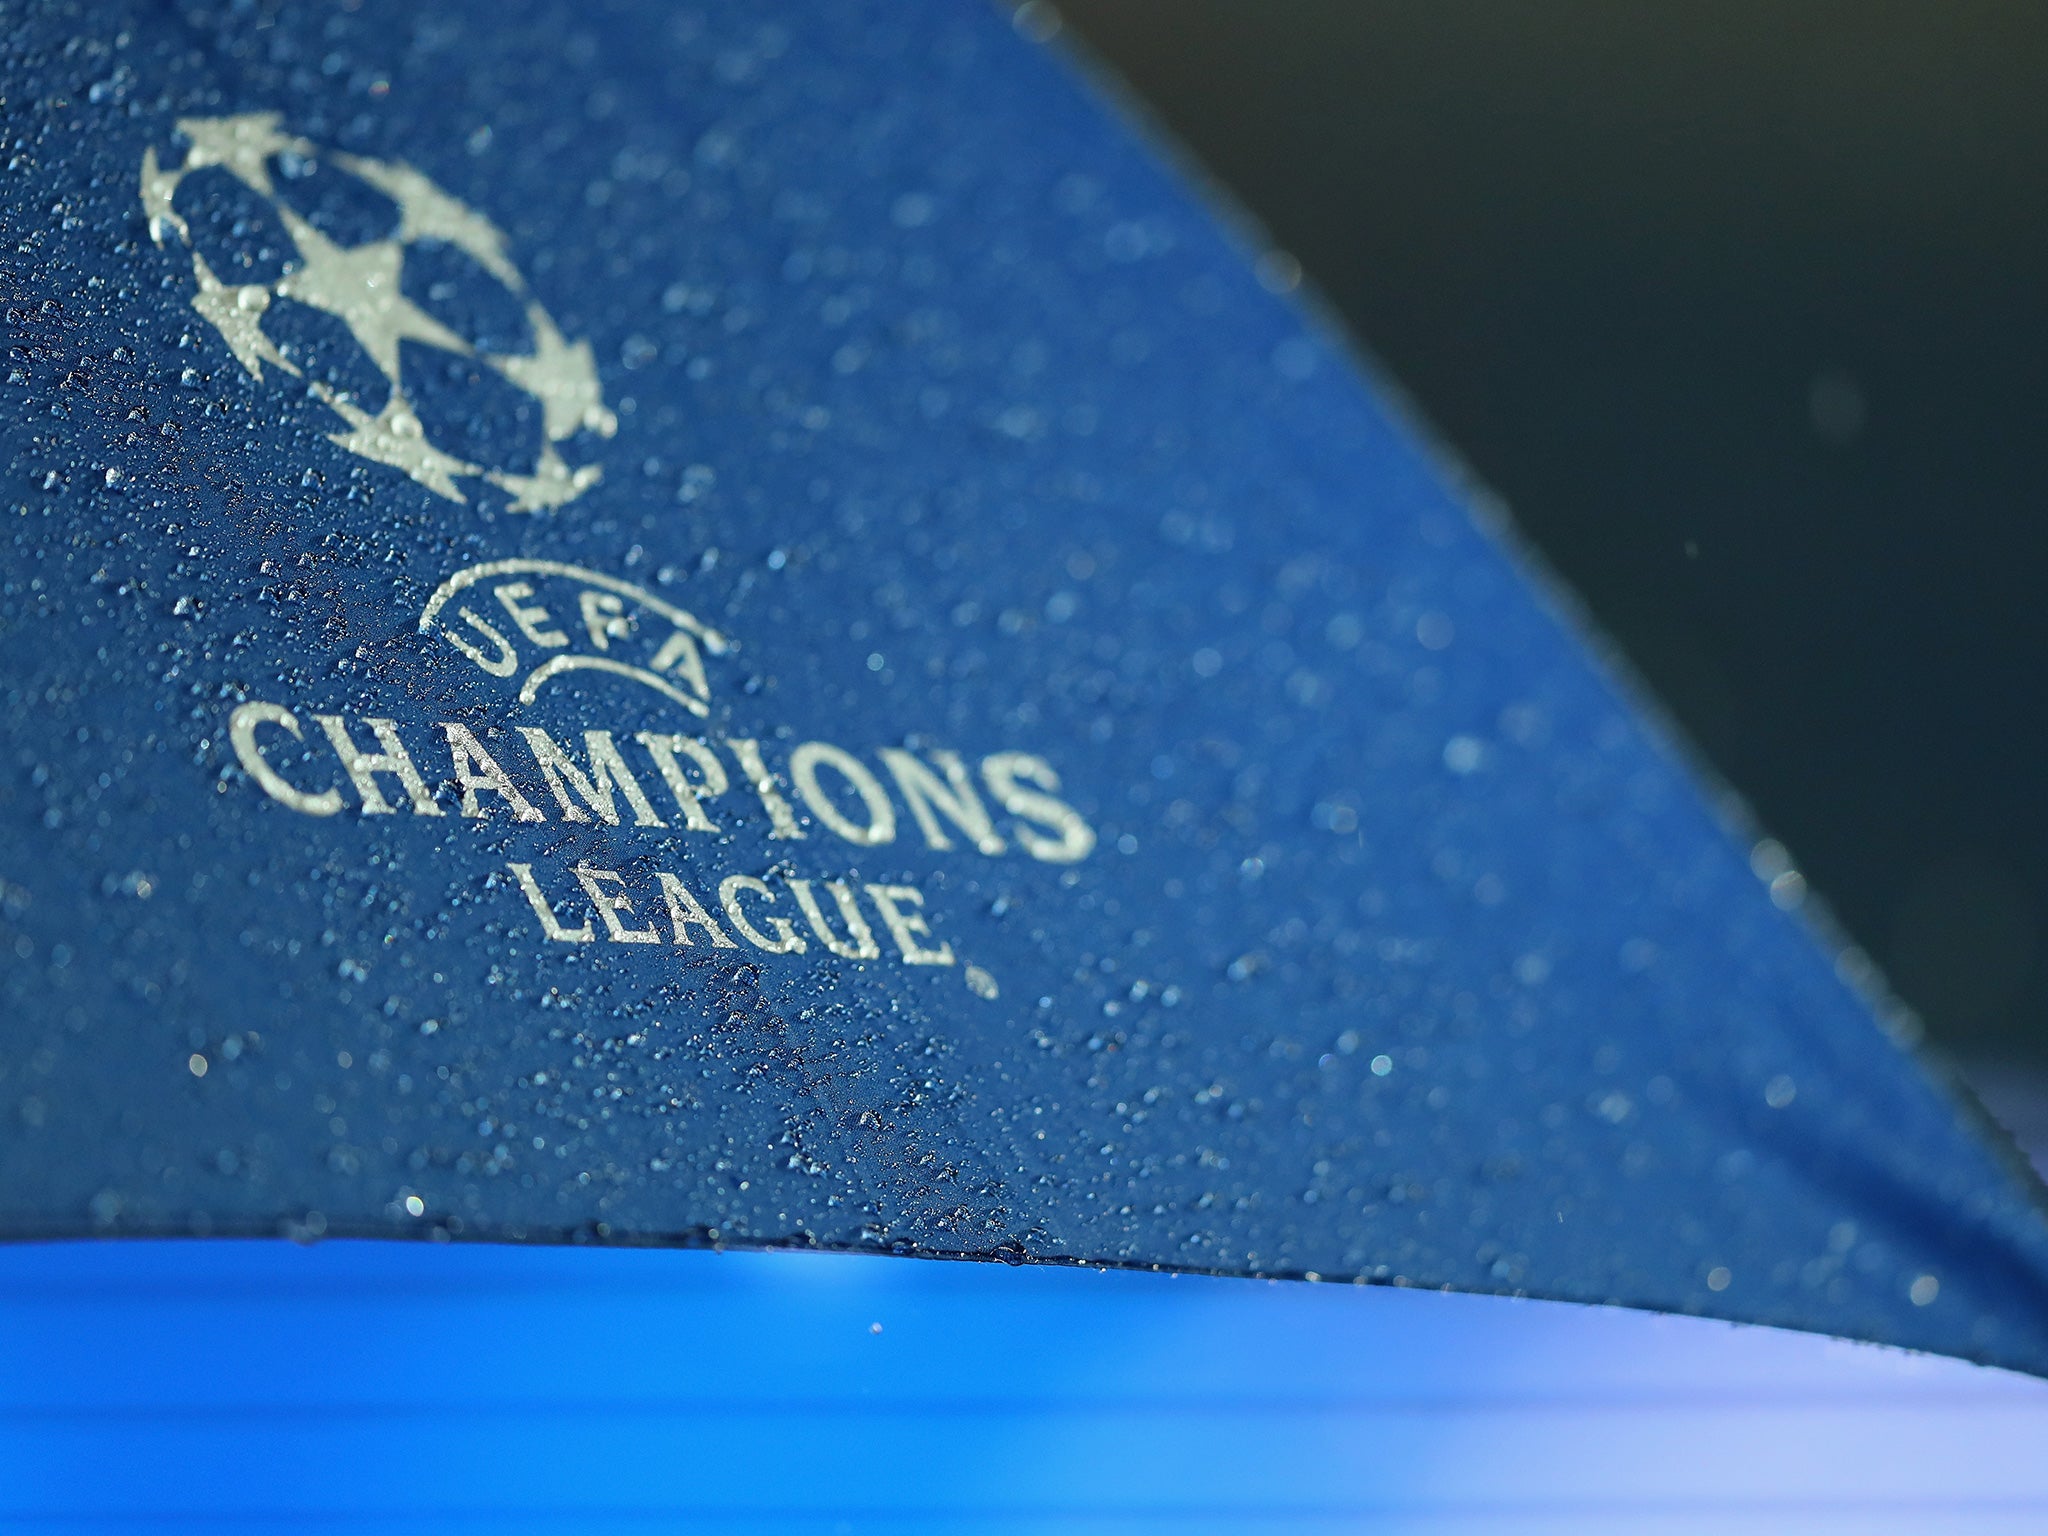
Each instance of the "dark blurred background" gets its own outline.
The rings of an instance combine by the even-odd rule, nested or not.
[[[2037,749],[2048,607],[2048,7],[1969,0],[1904,5],[1725,0],[1715,6],[1348,0],[1068,0],[1059,13],[1288,252],[1517,519],[1833,909],[1992,1101],[2048,1072],[2048,799]]]

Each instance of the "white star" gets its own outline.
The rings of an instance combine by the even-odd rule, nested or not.
[[[182,168],[167,172],[161,168],[153,147],[145,149],[140,185],[141,199],[151,239],[158,246],[162,246],[166,227],[175,229],[181,239],[189,244],[190,234],[186,221],[172,207],[175,193],[184,173]]]
[[[302,263],[277,283],[275,291],[338,317],[396,390],[399,383],[400,341],[414,339],[459,354],[469,354],[470,345],[404,296],[399,285],[403,248],[395,241],[378,241],[347,249],[335,244],[290,208],[280,203],[277,210],[300,253]]]
[[[550,442],[544,449],[533,476],[522,476],[502,471],[491,472],[486,478],[515,496],[507,510],[520,513],[552,511],[573,500],[601,478],[601,467],[593,465],[571,470]]]
[[[467,252],[514,292],[524,292],[523,280],[505,253],[505,236],[488,218],[454,198],[406,163],[369,160],[347,155],[335,155],[336,163],[392,198],[400,208],[401,222],[396,238],[401,242],[428,239],[443,241]]]
[[[587,340],[569,344],[539,303],[528,303],[527,314],[535,339],[535,350],[530,356],[492,357],[488,359],[502,374],[542,402],[546,437],[552,441],[562,441],[584,426],[608,438],[617,430],[617,417],[604,406],[592,352]]]
[[[263,376],[262,363],[270,362],[295,375],[300,372],[263,333],[261,320],[271,301],[271,292],[263,285],[223,285],[196,250],[193,259],[197,290],[190,303],[196,312],[216,329],[240,363],[251,376],[260,381]]]
[[[187,172],[213,165],[224,165],[233,175],[267,198],[274,192],[266,161],[274,154],[289,153],[311,156],[314,150],[307,141],[279,132],[280,115],[274,112],[214,118],[180,119],[176,127],[192,143],[183,168]]]
[[[329,434],[330,441],[354,454],[398,469],[437,494],[462,504],[466,499],[455,484],[457,477],[480,474],[480,467],[443,452],[426,439],[422,426],[403,395],[394,388],[383,410],[374,417],[328,387],[316,382],[311,390],[350,425],[350,432]]]

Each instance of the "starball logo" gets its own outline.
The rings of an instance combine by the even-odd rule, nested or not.
[[[262,382],[267,368],[294,378],[339,420],[330,440],[357,456],[401,472],[439,496],[463,503],[466,483],[480,480],[506,493],[512,512],[549,512],[578,498],[601,478],[595,463],[572,467],[562,450],[580,436],[611,437],[618,423],[603,399],[589,343],[567,341],[507,255],[506,237],[492,222],[405,163],[321,151],[309,141],[282,131],[277,113],[182,119],[183,159],[167,167],[151,147],[141,162],[140,197],[151,240],[161,248],[174,237],[190,252],[193,311],[213,329],[251,379]],[[474,362],[523,398],[540,429],[512,448],[525,463],[479,464],[436,441],[419,408],[417,381],[449,362]],[[443,295],[460,287],[483,300],[459,307]]]
[[[506,557],[459,569],[394,625],[424,667],[436,653],[487,702],[426,719],[404,694],[376,713],[352,713],[304,699],[245,699],[228,717],[226,738],[249,783],[270,800],[308,818],[450,817],[512,829],[559,825],[619,829],[611,849],[644,836],[648,847],[597,863],[549,831],[531,856],[504,860],[492,878],[547,948],[625,945],[633,952],[746,951],[792,963],[892,962],[957,969],[976,996],[998,997],[997,978],[959,955],[918,883],[811,866],[803,851],[823,840],[900,864],[907,845],[931,855],[1072,865],[1090,856],[1097,838],[1045,758],[1012,749],[971,755],[919,738],[857,750],[779,727],[770,737],[708,734],[717,670],[738,651],[738,642],[665,596],[600,570],[544,558]],[[569,343],[518,274],[497,226],[402,163],[320,152],[267,113],[180,121],[184,157],[169,167],[151,150],[141,164],[142,212],[160,249],[177,240],[191,256],[191,306],[253,382],[282,375],[340,418],[331,442],[458,503],[478,484],[496,487],[513,513],[561,510],[600,481],[596,463],[572,466],[563,449],[615,433],[588,342]],[[532,463],[487,465],[436,442],[413,397],[418,348],[501,378],[533,406],[541,431]],[[524,350],[507,350],[505,335],[466,335],[431,307],[451,286],[410,276],[453,255],[467,278],[485,280],[512,301]],[[355,366],[286,338],[311,313],[353,349]],[[274,221],[269,244],[209,252],[203,228],[257,224]],[[365,187],[374,195],[344,241],[333,182],[315,194],[325,166],[344,178],[340,203]],[[752,833],[764,841],[742,870],[720,869]]]

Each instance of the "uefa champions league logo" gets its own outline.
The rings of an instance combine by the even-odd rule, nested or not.
[[[893,844],[1070,866],[1091,857],[1098,840],[1047,758],[1009,748],[967,756],[900,729],[866,753],[778,726],[772,739],[717,730],[706,660],[731,655],[735,641],[659,593],[587,566],[525,554],[475,562],[442,580],[409,625],[431,654],[521,722],[509,729],[446,708],[447,673],[422,690],[387,672],[378,679],[395,693],[376,715],[322,692],[236,702],[224,737],[247,780],[270,801],[300,816],[452,816],[504,828],[578,823],[661,840],[630,859],[555,837],[492,876],[549,946],[633,945],[644,955],[738,951],[764,956],[955,969],[976,998],[1002,995],[994,974],[956,953],[918,885],[857,868],[812,869],[796,856],[724,870],[725,817],[749,822],[777,847],[874,849]],[[587,440],[615,435],[588,341],[569,341],[510,260],[502,231],[408,164],[319,149],[266,113],[179,120],[185,150],[175,165],[145,149],[138,190],[152,243],[190,257],[189,303],[256,386],[292,386],[334,444],[459,503],[490,486],[511,512],[554,511],[599,481]],[[653,869],[695,835],[715,838],[700,857]]]
[[[184,119],[176,125],[188,146],[181,162],[169,167],[146,149],[140,173],[140,195],[151,238],[161,248],[172,235],[190,252],[194,285],[190,306],[219,336],[251,379],[263,382],[267,368],[304,379],[303,387],[340,420],[330,440],[362,458],[397,469],[439,496],[464,502],[463,480],[481,479],[506,492],[512,512],[548,512],[573,501],[601,477],[596,464],[570,465],[561,447],[582,433],[611,437],[617,420],[605,405],[588,341],[568,341],[507,256],[505,238],[497,226],[407,164],[328,151],[280,130],[277,113]],[[453,363],[477,364],[519,393],[539,418],[538,446],[521,462],[479,463],[437,442],[408,388],[407,349],[418,347]],[[219,256],[212,262],[178,194],[190,179],[215,167],[241,184],[287,249],[266,251],[271,271],[242,273]],[[342,328],[358,352],[354,386],[315,376],[273,332],[285,304],[307,307]],[[408,261],[449,269],[450,255],[470,287],[492,287],[522,334],[511,340],[465,335],[458,319],[435,302],[435,285],[408,276]],[[327,230],[294,194],[315,173],[347,180],[389,214],[380,229]]]

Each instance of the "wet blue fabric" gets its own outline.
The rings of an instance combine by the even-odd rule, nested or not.
[[[0,1229],[12,1235],[274,1233],[816,1246],[1518,1292],[1766,1321],[2048,1371],[2048,1238],[2036,1184],[1923,1066],[1867,963],[1816,936],[1791,859],[1720,807],[1457,472],[1293,296],[1289,264],[1228,229],[1071,67],[993,10],[930,2],[733,7],[30,7],[0,38],[7,371],[0,407],[5,778],[0,778]]]

